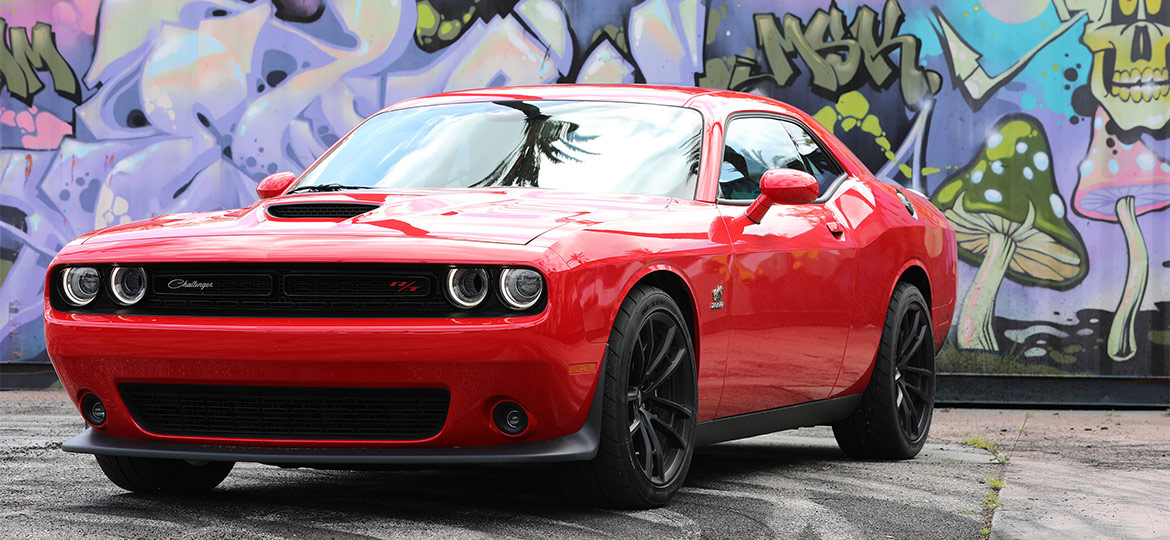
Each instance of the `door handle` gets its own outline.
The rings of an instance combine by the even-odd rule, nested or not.
[[[825,223],[828,229],[833,236],[838,238],[844,234],[844,227],[837,221],[833,218],[825,218]]]

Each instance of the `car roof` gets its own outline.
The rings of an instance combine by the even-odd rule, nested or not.
[[[451,103],[496,100],[581,100],[614,101],[680,106],[701,102],[710,110],[719,110],[726,114],[742,110],[769,110],[796,116],[802,116],[796,109],[776,100],[748,93],[692,87],[631,84],[592,85],[574,84],[551,84],[545,85],[498,87],[461,90],[408,99],[393,105],[388,109],[397,109]]]
[[[623,101],[682,106],[695,96],[715,92],[706,88],[641,85],[604,85],[553,84],[547,85],[501,87],[460,90],[402,101],[399,105],[408,106],[417,106],[427,104],[432,101],[448,103],[454,101],[471,101],[487,99],[532,100],[539,99],[562,100],[582,100]]]

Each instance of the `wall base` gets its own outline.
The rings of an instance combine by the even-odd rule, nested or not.
[[[967,374],[939,374],[936,404],[940,406],[985,407],[1089,408],[1170,408],[1170,377],[1050,376]]]
[[[59,387],[57,376],[51,364],[45,363],[0,363],[0,390],[17,390],[46,389],[52,387]]]

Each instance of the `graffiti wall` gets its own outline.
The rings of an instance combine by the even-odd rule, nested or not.
[[[41,324],[44,271],[55,252],[71,239],[96,228],[170,212],[232,208],[252,203],[257,182],[270,172],[300,171],[362,118],[402,98],[469,87],[566,82],[676,84],[740,90],[780,98],[808,111],[853,147],[879,176],[929,195],[957,228],[961,256],[958,317],[940,361],[946,372],[1166,376],[1170,353],[1170,156],[1169,0],[1146,0],[776,1],[674,0],[577,1],[565,0],[191,0],[0,0],[0,299],[4,308],[1,349],[5,362],[46,362]]]

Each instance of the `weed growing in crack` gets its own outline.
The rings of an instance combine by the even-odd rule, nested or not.
[[[986,495],[983,503],[984,523],[984,527],[980,532],[981,538],[985,539],[989,538],[993,517],[996,510],[1003,504],[1000,500],[999,496],[1005,482],[1002,477],[992,478],[988,481],[990,489]]]
[[[985,498],[984,509],[992,511],[1003,505],[999,500],[999,490],[993,490],[989,491]]]
[[[997,462],[1002,465],[1007,463],[1014,452],[1025,430],[1028,420],[1034,415],[1027,411],[1010,449],[1006,453],[1002,452],[999,446],[984,435],[970,435],[962,438],[961,442],[966,445],[988,451],[992,456],[991,461]],[[990,536],[992,522],[995,511],[1003,504],[1000,500],[999,495],[1005,484],[1003,477],[1003,469],[1000,469],[997,477],[988,479],[989,490],[983,502],[984,528],[980,530],[980,536],[985,540]],[[1170,409],[1167,409],[1167,416],[1170,416]],[[1108,415],[1112,416],[1112,410]]]
[[[991,460],[1003,464],[1007,462],[1009,457],[999,451],[999,447],[994,442],[983,436],[979,435],[973,435],[962,438],[961,442],[970,446],[988,451],[992,454]]]
[[[996,453],[997,445],[986,437],[981,435],[972,435],[961,438],[961,443],[977,448],[986,450],[990,452]]]
[[[1028,420],[1033,416],[1033,413],[1027,412],[1021,425],[1018,431],[1017,436],[1015,440],[1011,449],[1008,454],[1009,457],[1006,457],[1000,462],[1003,463],[1010,459],[1010,455],[1014,453],[1016,447],[1025,430],[1026,425]]]

